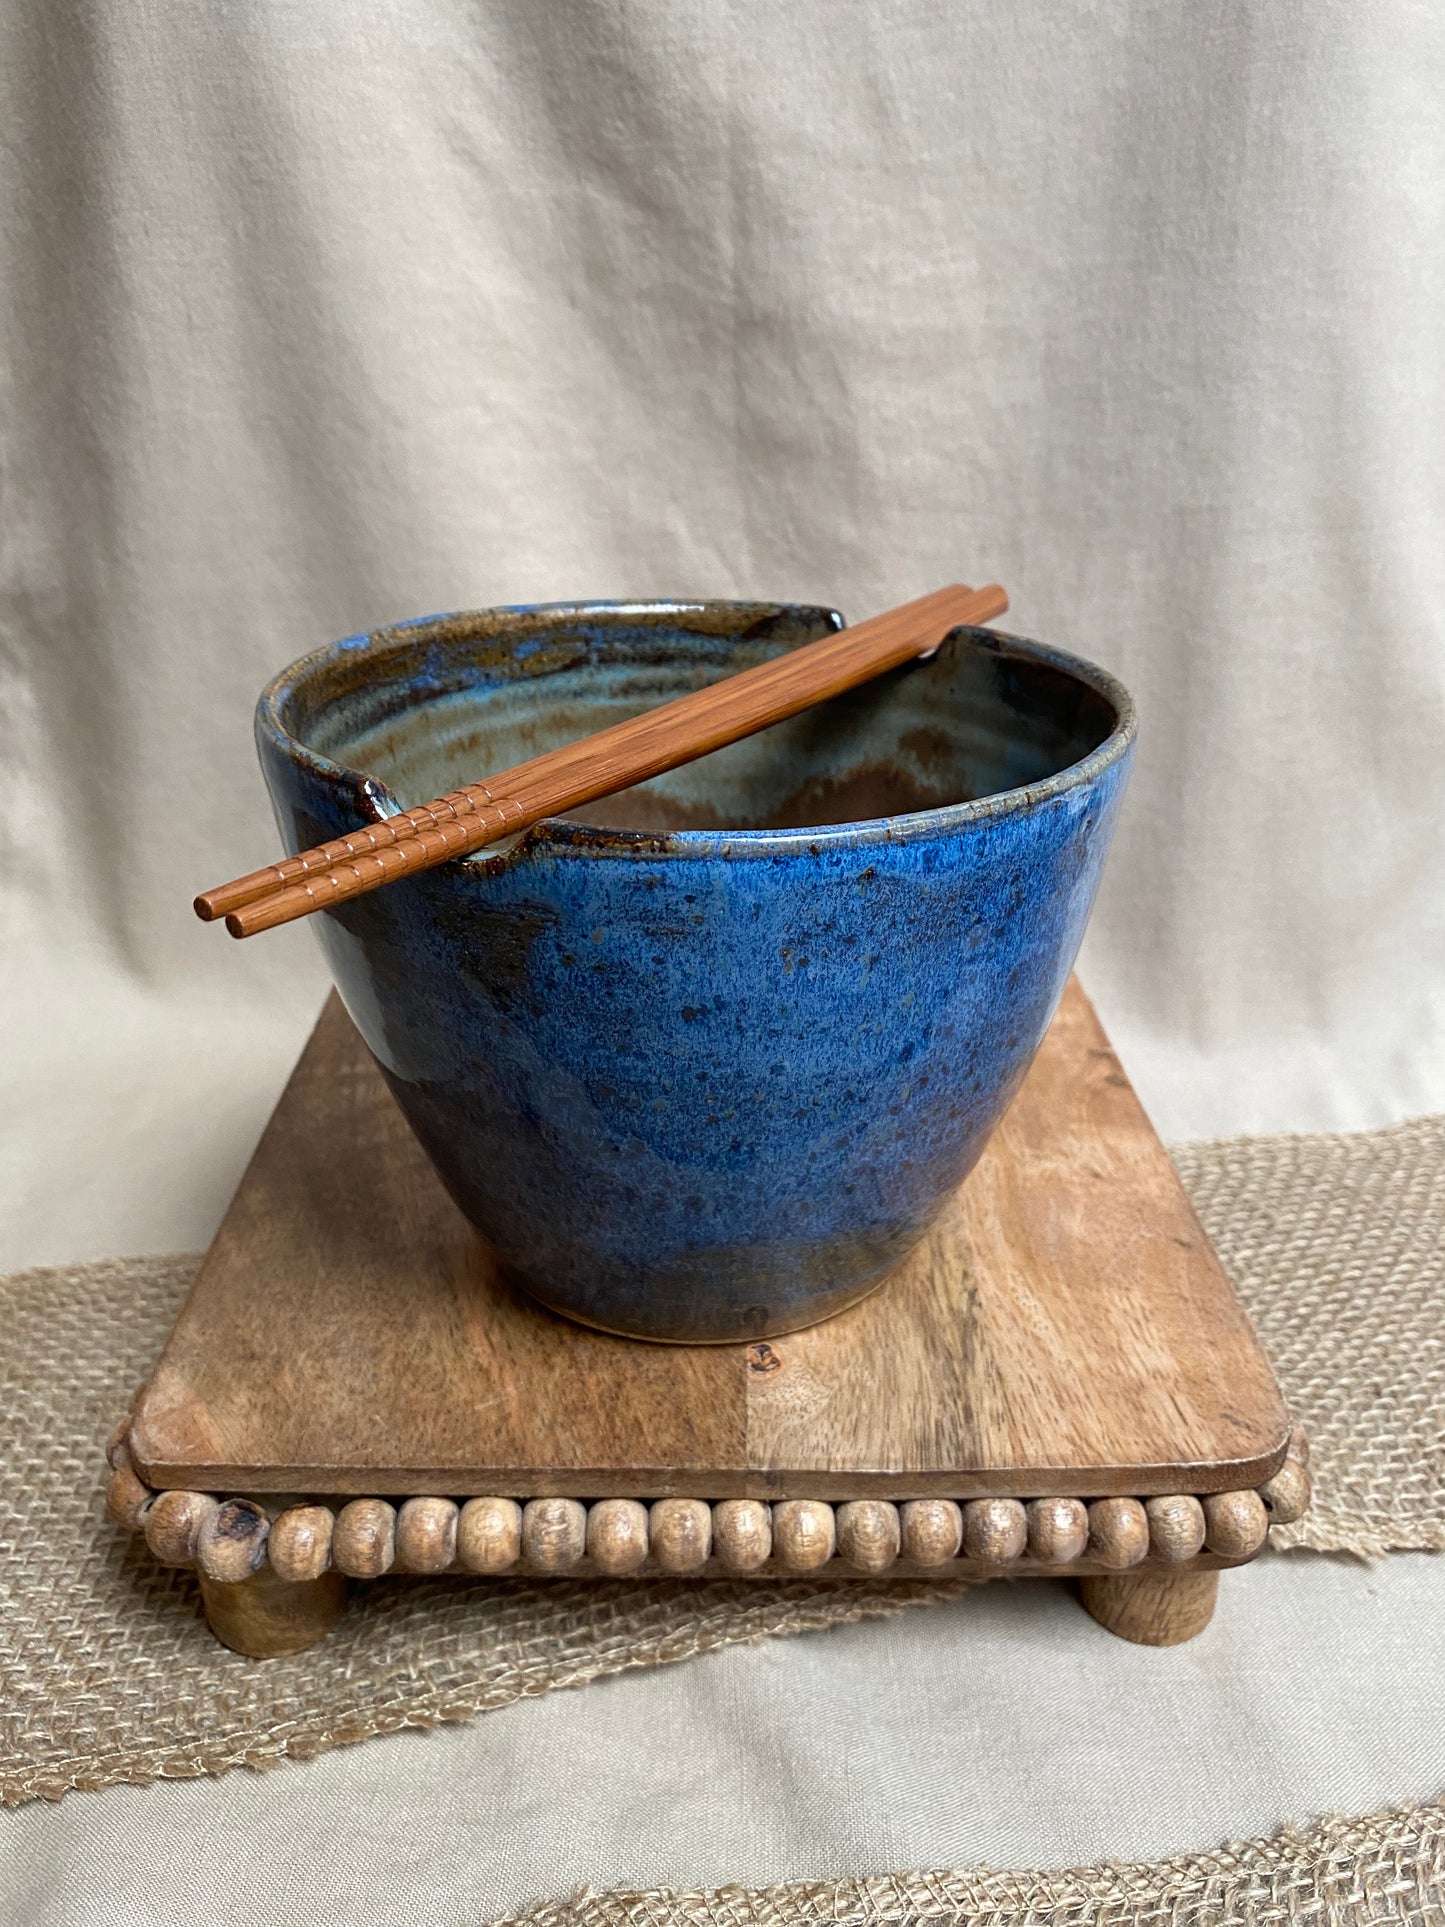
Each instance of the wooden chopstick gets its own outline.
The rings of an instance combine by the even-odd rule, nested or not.
[[[932,650],[955,627],[984,623],[1007,610],[1004,589],[991,585],[978,590],[951,586],[711,685],[457,791],[203,893],[195,899],[196,914],[208,921],[224,915],[229,932],[239,939],[279,926],[481,847],[515,831],[648,779],[769,726]]]
[[[507,815],[514,790],[526,791],[533,778],[575,752],[599,748],[636,731],[632,722],[603,732],[403,812],[200,894],[194,901],[195,912],[203,921],[213,921],[295,885],[316,881],[333,869],[464,821],[473,826],[497,811],[499,826],[484,842],[524,826]],[[644,725],[678,723],[733,706],[750,685],[760,695],[776,678],[774,672],[788,663],[810,667],[818,660],[811,652],[846,642],[851,653],[869,649],[868,663],[854,679],[820,687],[801,702],[710,740],[648,773],[678,765],[865,680],[896,663],[891,654],[872,664],[872,643],[886,646],[910,635],[912,622],[941,624],[940,633],[970,618],[954,616],[963,599],[981,593],[957,584],[886,613],[752,671],[742,673],[634,720]],[[582,800],[590,800],[644,778],[640,775],[613,783]],[[928,646],[920,642],[895,658],[901,663]],[[579,806],[576,800],[553,806],[550,813]],[[460,853],[460,840],[446,845],[448,855]]]

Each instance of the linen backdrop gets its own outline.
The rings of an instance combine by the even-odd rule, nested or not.
[[[1445,1105],[1444,647],[1445,29],[1429,4],[944,6],[913,0],[767,5],[758,0],[438,0],[40,6],[5,9],[0,604],[3,646],[5,1018],[14,1133],[4,1256],[16,1263],[203,1239],[324,986],[308,931],[238,946],[190,918],[193,889],[266,858],[274,838],[250,743],[250,705],[273,669],[332,636],[435,609],[576,595],[769,594],[829,601],[856,617],[950,578],[1005,580],[1017,629],[1088,653],[1125,677],[1143,707],[1141,757],[1082,969],[1166,1133],[1369,1124]]]
[[[1166,1135],[1371,1125],[1445,1105],[1444,647],[1445,15],[1423,0],[938,5],[938,0],[239,0],[228,6],[11,0],[0,14],[0,715],[3,743],[0,1265],[201,1244],[210,1232],[325,988],[305,928],[237,945],[190,917],[193,890],[266,859],[275,841],[249,739],[253,697],[276,667],[333,636],[431,610],[556,597],[753,594],[825,600],[856,617],[954,578],[1007,582],[1015,629],[1092,655],[1130,683],[1144,715],[1140,758],[1081,970]],[[872,1631],[901,1669],[927,1615]],[[1267,1742],[1227,1722],[1211,1743],[1271,1766]],[[599,1686],[546,1718],[610,1704]],[[925,1828],[910,1852],[952,1852]]]

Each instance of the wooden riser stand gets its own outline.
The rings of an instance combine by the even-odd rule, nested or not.
[[[588,1330],[553,1316],[510,1282],[442,1190],[339,1003],[331,999],[279,1104],[148,1383],[111,1441],[110,1510],[168,1563],[198,1567],[210,1625],[226,1645],[260,1656],[299,1650],[321,1636],[343,1610],[348,1583],[395,1572],[562,1577],[1080,1577],[1085,1606],[1121,1637],[1163,1645],[1193,1636],[1209,1621],[1220,1570],[1256,1556],[1272,1524],[1298,1519],[1309,1501],[1306,1459],[1254,1334],[1086,998],[1072,983],[1026,1082],[979,1164],[926,1242],[871,1299],[812,1329],[751,1346],[656,1347]]]

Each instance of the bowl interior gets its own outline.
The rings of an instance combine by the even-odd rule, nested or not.
[[[621,612],[558,620],[534,633],[519,621],[511,630],[497,616],[453,617],[393,632],[383,642],[322,659],[323,667],[288,684],[278,719],[306,747],[383,782],[403,808],[418,804],[781,653],[837,626],[827,611],[775,609],[759,619],[756,605],[710,605],[629,622]],[[614,828],[652,831],[792,829],[835,825],[945,807],[1038,783],[1083,760],[1106,741],[1121,718],[1104,691],[1041,652],[990,631],[960,629],[934,655],[682,768],[581,809],[570,819]]]

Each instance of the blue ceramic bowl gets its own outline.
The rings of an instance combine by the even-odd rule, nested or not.
[[[913,1246],[977,1158],[1042,1038],[1084,932],[1131,760],[1136,721],[1128,693],[1109,675],[1064,653],[986,630],[956,630],[934,657],[568,819],[543,822],[516,842],[393,885],[314,919],[344,1001],[446,1186],[520,1284],[557,1311],[618,1333],[670,1341],[736,1341],[781,1333],[837,1312],[875,1287]],[[346,640],[301,660],[270,683],[257,708],[259,753],[285,841],[292,852],[393,813],[831,631],[841,620],[828,610],[772,604],[570,604],[442,616]]]

